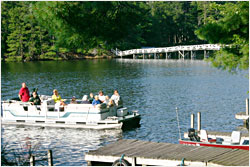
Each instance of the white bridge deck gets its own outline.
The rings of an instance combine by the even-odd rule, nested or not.
[[[145,54],[154,54],[154,58],[156,58],[156,54],[159,53],[165,53],[166,55],[166,59],[170,58],[168,54],[169,53],[174,52],[178,52],[179,54],[179,58],[185,58],[185,56],[186,56],[184,52],[186,51],[190,51],[191,53],[191,58],[195,57],[195,53],[194,55],[193,51],[204,51],[204,57],[206,57],[206,51],[215,51],[219,50],[226,45],[214,44],[201,44],[199,45],[189,45],[177,46],[167,47],[151,48],[133,49],[129,50],[121,51],[117,49],[116,50],[112,50],[116,55],[117,56],[121,57],[121,58],[125,56],[133,55],[133,58],[135,58],[135,55],[137,54],[143,55],[143,60]]]

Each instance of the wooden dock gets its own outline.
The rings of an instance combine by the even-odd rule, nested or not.
[[[134,140],[120,140],[116,142],[100,148],[96,150],[92,150],[85,154],[85,159],[88,163],[88,165],[112,165],[113,162],[120,159],[123,154],[125,155],[123,159],[130,163],[133,166],[140,165],[145,166],[149,165],[166,166],[178,166],[182,165],[197,166],[249,166],[249,150],[236,150],[223,148],[207,147],[188,146],[186,145],[166,143],[159,143],[146,141]]]

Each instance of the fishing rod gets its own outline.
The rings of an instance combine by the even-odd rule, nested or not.
[[[177,121],[179,132],[179,139],[181,139],[181,135],[179,122],[178,111],[178,107],[176,107],[176,109]]]

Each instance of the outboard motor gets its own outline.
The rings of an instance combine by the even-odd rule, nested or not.
[[[190,128],[189,130],[188,128],[188,137],[189,137],[191,141],[200,141],[200,138],[195,131],[195,129],[194,128]]]

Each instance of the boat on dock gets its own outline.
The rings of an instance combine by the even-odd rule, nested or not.
[[[188,134],[184,134],[184,139],[179,139],[179,143],[181,144],[188,145],[196,146],[215,147],[225,148],[236,149],[249,150],[249,136],[247,136],[241,137],[241,132],[239,131],[233,131],[230,138],[230,136],[222,136],[218,137],[210,136],[208,135],[206,130],[202,129],[198,132],[195,131],[195,129],[191,128],[188,130]]]
[[[42,95],[40,96],[42,101],[41,105],[33,105],[29,102],[23,102],[15,100],[7,100],[1,102],[2,116],[1,120],[2,124],[15,125],[41,126],[46,127],[53,127],[76,128],[99,129],[124,129],[132,127],[138,127],[141,119],[140,114],[136,111],[128,111],[128,109],[123,106],[122,102],[112,106],[108,106],[104,103],[94,106],[86,101],[81,100],[77,100],[77,104],[70,104],[70,99],[65,99],[66,106],[62,106],[57,109],[56,105],[53,99],[51,99],[51,96]]]

